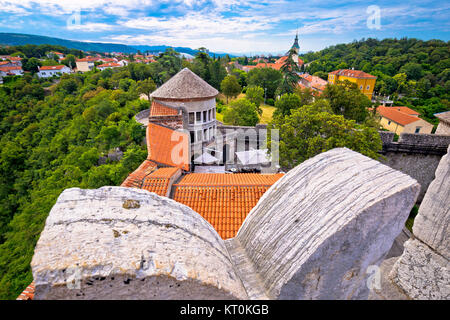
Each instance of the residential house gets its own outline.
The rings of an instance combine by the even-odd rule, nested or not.
[[[439,123],[437,128],[435,134],[446,135],[450,135],[450,111],[445,111],[447,112],[443,112],[434,114],[435,117],[439,119]]]
[[[362,71],[350,69],[339,69],[328,74],[328,83],[334,84],[338,81],[342,81],[347,80],[351,82],[356,83],[360,91],[364,94],[371,100],[372,98],[374,88],[377,77],[369,74]]]
[[[419,113],[407,107],[398,106],[392,107],[379,106],[377,109],[377,113],[379,117],[379,121],[381,126],[386,129],[399,135],[402,133],[422,133],[431,134],[433,127],[433,125],[424,120],[419,117]]]
[[[7,75],[16,75],[23,76],[24,73],[22,68],[21,66],[17,66],[13,65],[15,66],[0,66],[0,71],[4,72]]]
[[[119,63],[115,63],[111,62],[112,63],[108,63],[102,64],[97,66],[98,69],[102,71],[103,70],[110,68],[113,68],[122,67]]]
[[[76,61],[76,65],[77,71],[83,72],[87,72],[93,70],[94,68],[94,62],[98,60],[97,58],[87,57],[86,58],[78,59]]]
[[[52,51],[47,54],[48,59],[49,58],[51,58],[55,57],[59,60],[65,59],[63,58],[65,57],[63,53],[58,52],[54,51]]]
[[[18,66],[22,67],[22,58],[20,57],[11,57],[11,55],[8,59],[13,63]]]
[[[56,66],[45,66],[39,67],[39,71],[37,74],[39,78],[47,78],[55,76],[59,76],[63,74],[67,74],[72,72],[72,70],[68,67],[64,65],[58,65]]]
[[[314,91],[317,95],[320,95],[323,91],[328,83],[328,82],[317,76],[310,75],[310,74],[305,73],[301,75],[300,74],[300,79],[298,83],[298,84],[300,88],[309,88]]]

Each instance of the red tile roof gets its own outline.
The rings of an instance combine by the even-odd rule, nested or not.
[[[8,66],[4,67],[0,67],[0,71],[3,71],[8,73],[9,71],[14,70],[21,70],[23,69],[19,66]]]
[[[147,138],[148,159],[157,163],[180,168],[186,171],[189,171],[189,135],[186,133],[178,131],[153,123],[149,123],[147,126],[146,140]]]
[[[407,124],[415,122],[421,119],[416,116],[413,116],[402,112],[396,109],[398,107],[389,107],[379,106],[377,109],[377,113],[383,117],[395,122],[403,126],[407,125]]]
[[[154,100],[152,103],[150,116],[161,116],[174,115],[178,115],[179,111],[177,109],[168,107],[163,105],[160,103]]]
[[[98,60],[98,58],[87,57],[87,58],[76,59],[76,62],[93,62]]]
[[[270,187],[274,183],[283,176],[280,174],[265,175],[261,174],[205,174],[193,173],[183,177],[181,181],[174,186],[174,200],[190,207],[197,212],[212,225],[222,238],[226,239],[234,237],[250,211],[256,205],[260,198]]]
[[[96,66],[99,68],[104,67],[121,67],[121,65],[117,63],[114,63],[110,62],[112,63],[107,63]]]
[[[162,168],[155,171],[143,179],[142,189],[155,193],[161,196],[168,196],[169,187],[171,178],[178,174],[181,174],[181,170],[179,168],[172,167]]]
[[[128,187],[141,188],[142,184],[144,178],[153,172],[157,169],[157,165],[153,162],[148,160],[145,160],[138,168],[125,179],[121,185],[123,187]]]
[[[389,108],[393,108],[401,112],[406,114],[413,115],[417,116],[421,114],[420,113],[405,106],[393,106]]]
[[[359,70],[343,69],[338,69],[340,70],[336,70],[329,73],[330,74],[341,76],[345,76],[355,78],[361,78],[372,79],[376,79],[377,77],[364,72]]]
[[[35,285],[33,281],[17,298],[16,300],[33,300],[34,296],[35,289]]]
[[[60,70],[66,66],[64,65],[57,65],[55,66],[45,66],[39,67],[39,70]]]

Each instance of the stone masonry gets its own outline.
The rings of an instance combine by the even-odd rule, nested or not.
[[[143,190],[114,187],[105,187],[94,190],[69,189],[64,191],[51,211],[36,247],[31,265],[36,286],[35,299],[366,299],[368,294],[367,282],[367,268],[381,263],[401,230],[419,192],[419,184],[413,179],[376,161],[344,148],[326,152],[306,161],[289,172],[267,191],[249,215],[235,238],[223,241],[209,223],[191,209],[174,201]]]

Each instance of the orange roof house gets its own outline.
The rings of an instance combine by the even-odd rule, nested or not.
[[[190,161],[189,152],[189,135],[183,132],[173,130],[173,129],[153,123],[149,123],[147,127],[147,138],[148,159],[157,163],[169,166],[177,167],[186,171],[189,171],[189,165]]]
[[[181,175],[181,171],[179,168],[171,167],[162,168],[158,169],[143,179],[142,189],[155,193],[161,196],[169,197],[171,191],[172,185]]]
[[[250,211],[256,205],[260,198],[278,179],[282,177],[282,174],[217,174],[211,173],[207,174],[193,173],[184,176],[179,182],[174,185],[173,199],[190,207],[199,214],[212,225],[222,238],[226,239],[234,237]]]
[[[359,70],[347,69],[341,69],[330,72],[328,75],[328,82],[332,84],[336,84],[338,80],[339,81],[343,81],[347,80],[351,82],[356,83],[360,91],[364,94],[371,100],[374,89],[377,77],[364,72]]]
[[[401,133],[431,133],[433,125],[422,119],[418,117],[419,114],[415,111],[409,108],[405,107],[391,107],[379,106],[377,109],[377,113],[379,117],[380,125],[386,129],[399,135]]]

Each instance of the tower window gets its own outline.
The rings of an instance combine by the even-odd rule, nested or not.
[[[203,111],[203,122],[207,122],[207,112],[205,111]]]
[[[194,112],[190,112],[189,115],[189,124],[191,124],[191,125],[195,123],[195,114]]]
[[[201,112],[196,112],[196,122],[201,122]]]

